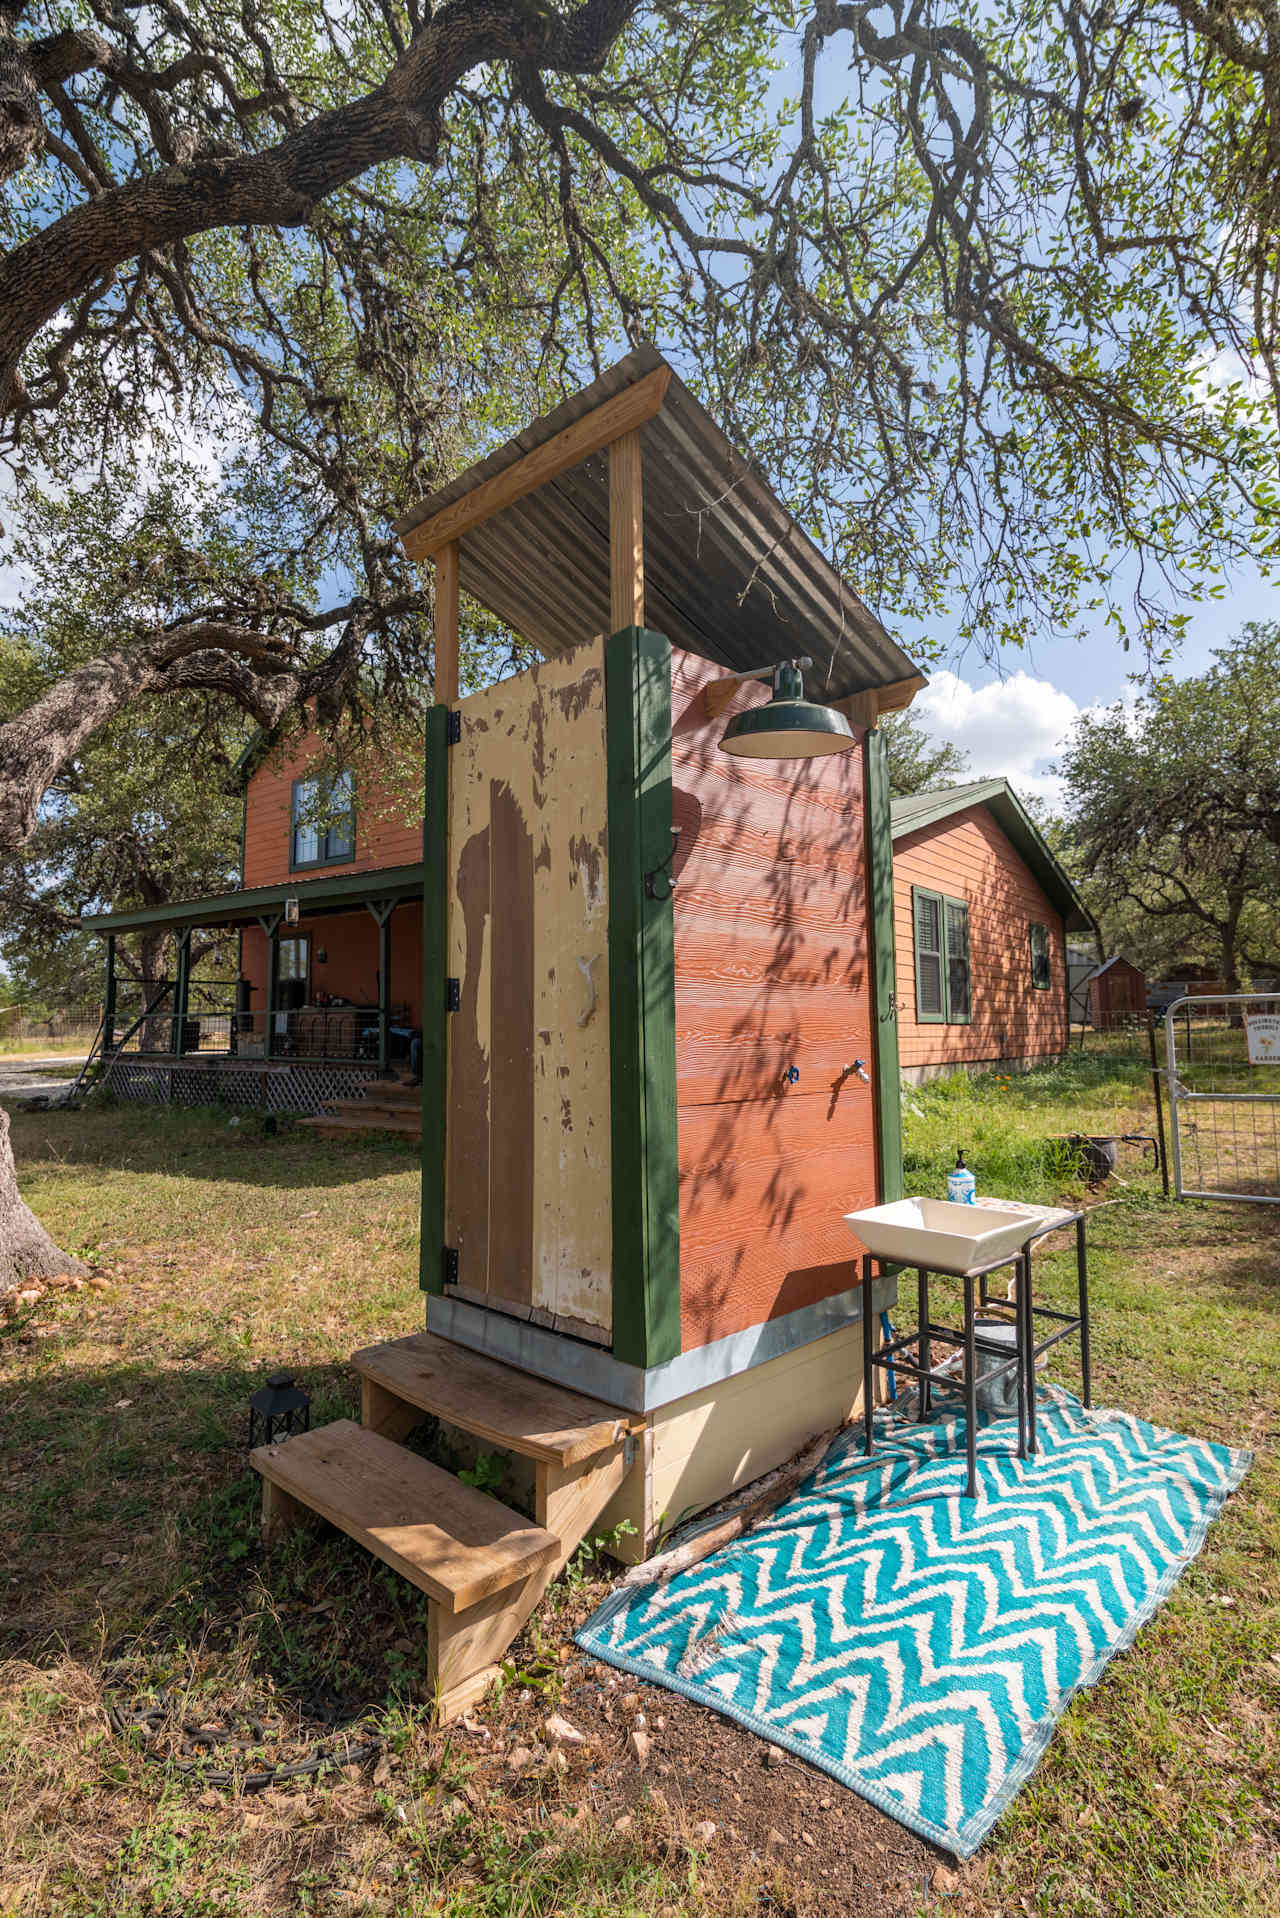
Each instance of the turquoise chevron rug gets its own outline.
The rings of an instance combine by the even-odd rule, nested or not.
[[[980,1496],[964,1499],[963,1416],[924,1427],[884,1421],[873,1460],[863,1458],[857,1434],[842,1435],[802,1491],[746,1537],[665,1583],[616,1590],[577,1636],[578,1645],[601,1659],[703,1703],[821,1768],[916,1832],[963,1857],[977,1847],[1037,1764],[1068,1701],[1133,1640],[1203,1545],[1209,1525],[1249,1466],[1250,1455],[1177,1435],[1118,1412],[1088,1412],[1066,1394],[1052,1391],[1039,1410],[1039,1456],[1021,1463],[1013,1420],[985,1424],[979,1444]]]

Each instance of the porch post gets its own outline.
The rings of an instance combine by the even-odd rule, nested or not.
[[[392,900],[376,901],[370,900],[365,903],[377,923],[379,938],[378,1059],[380,1074],[385,1075],[389,1061],[390,961],[391,946],[390,923],[396,902]]]
[[[264,1060],[270,1060],[273,1055],[274,1029],[276,1006],[278,949],[278,934],[281,918],[278,913],[267,917],[260,917],[259,922],[267,936],[266,1015],[264,1037]]]
[[[189,999],[189,987],[191,932],[189,928],[180,933],[177,944],[176,965],[170,1051],[176,1057],[182,1056]]]
[[[115,1037],[115,1021],[117,997],[116,956],[116,936],[108,933],[106,940],[103,1028],[103,1051],[104,1057],[113,1049]]]

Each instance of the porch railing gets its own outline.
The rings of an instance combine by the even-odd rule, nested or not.
[[[178,1032],[171,991],[159,1005],[152,1005],[141,1019],[122,1006],[116,1016],[117,1041],[112,1053],[207,1059],[232,1058],[246,1061],[376,1063],[380,1057],[381,1015],[377,1007],[311,1006],[271,1012],[238,1010],[233,1003],[192,1002]],[[387,1056],[392,1059],[408,1054],[411,1033],[407,1007],[397,1006],[388,1010]]]

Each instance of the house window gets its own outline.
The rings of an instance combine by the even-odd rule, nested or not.
[[[1050,937],[1048,927],[1040,923],[1031,923],[1029,927],[1031,982],[1035,989],[1048,989],[1051,982]]]
[[[929,1023],[970,1023],[972,1010],[969,910],[968,904],[922,888],[913,888],[913,915],[915,944],[916,1012],[918,1021]]]
[[[345,772],[328,781],[316,778],[295,781],[292,790],[292,827],[291,866],[295,868],[343,862],[355,858],[354,792],[351,772]]]

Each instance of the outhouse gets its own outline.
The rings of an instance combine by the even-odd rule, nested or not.
[[[901,1193],[891,821],[878,714],[905,705],[923,682],[915,666],[660,356],[646,346],[413,509],[397,527],[411,559],[435,563],[437,701],[428,716],[425,813],[421,1281],[426,1294],[426,1335],[356,1356],[366,1387],[365,1422],[385,1438],[405,1429],[398,1394],[540,1461],[538,1522],[560,1536],[629,1521],[625,1550],[641,1556],[671,1524],[767,1470],[854,1411],[860,1375],[859,1248],[842,1215]],[[500,683],[465,691],[457,685],[459,594],[469,595],[535,648],[539,663]],[[565,1525],[554,1523],[553,1494],[576,1469],[574,1429],[610,1463]],[[311,1501],[277,1474],[280,1495]]]

